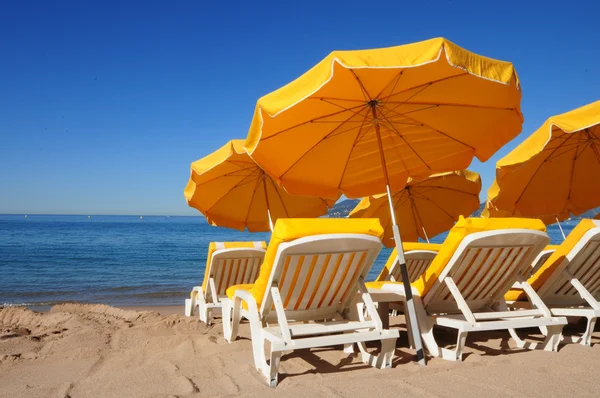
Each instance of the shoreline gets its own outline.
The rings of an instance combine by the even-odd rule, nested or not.
[[[140,312],[148,311],[152,312],[156,312],[164,316],[175,314],[183,315],[185,306],[183,305],[154,305],[150,306],[140,305],[131,305],[133,306],[125,305],[116,305],[112,306],[101,303],[88,303],[70,302],[68,303],[62,303],[50,305],[18,305],[0,306],[0,310],[7,308],[24,308],[41,313],[49,313],[52,307],[66,304],[89,305],[104,305],[125,310],[128,310]]]

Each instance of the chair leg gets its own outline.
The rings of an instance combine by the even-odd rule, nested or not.
[[[187,317],[191,317],[193,313],[193,303],[192,305],[193,300],[191,299],[185,299],[185,306],[184,315]]]
[[[554,325],[552,326],[546,326],[540,329],[546,337],[542,343],[536,342],[529,342],[524,340],[519,337],[515,329],[508,329],[509,333],[516,344],[518,348],[534,350],[535,349],[542,349],[546,351],[557,351],[560,342],[562,337],[562,333],[563,325]]]
[[[591,345],[591,340],[592,334],[594,330],[596,322],[597,317],[587,317],[587,323],[585,332],[582,336],[580,340],[580,344],[590,347]]]
[[[237,338],[242,317],[242,301],[237,298],[233,302],[233,306],[231,309],[231,341],[233,341]]]
[[[282,353],[281,351],[275,351],[271,348],[269,364],[264,363],[264,367],[261,369],[261,373],[266,377],[269,387],[274,388],[277,386],[278,380],[278,373],[280,362],[280,360]]]
[[[223,334],[225,339],[230,343],[236,339],[237,335],[237,327],[235,337],[233,333],[232,323],[234,323],[232,318],[233,310],[233,301],[229,299],[225,299],[221,301],[222,305],[222,314]]]
[[[417,312],[417,316],[421,337],[424,345],[427,350],[433,357],[437,357],[441,356],[441,351],[435,340],[433,333],[433,323],[426,313],[421,300],[419,296],[413,296],[414,301]],[[412,336],[410,336],[411,330],[409,325],[407,322],[407,331],[409,334],[409,339],[412,339]]]
[[[208,308],[203,300],[199,300],[198,304],[198,308],[199,316],[200,320],[208,325],[210,325],[209,312]]]
[[[190,299],[186,299],[185,302],[185,316],[189,317],[193,315],[195,309],[198,304],[197,301],[198,296],[202,294],[202,292],[201,287],[197,286],[195,286],[192,290],[191,294],[190,295]]]
[[[458,332],[456,347],[454,350],[451,350],[444,348],[441,349],[443,359],[454,361],[462,361],[462,355],[468,333],[459,329]]]
[[[380,341],[382,345],[380,355],[372,355],[366,351],[366,347],[364,342],[357,343],[357,345],[361,354],[361,358],[363,362],[377,368],[382,369],[387,368],[391,368],[395,350],[397,338],[384,338]]]
[[[546,328],[548,333],[546,338],[542,344],[542,348],[546,351],[552,351],[554,352],[558,351],[558,346],[560,342],[562,337],[562,333],[563,325],[558,325],[554,326],[547,326]]]

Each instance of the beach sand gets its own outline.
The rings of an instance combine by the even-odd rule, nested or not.
[[[595,331],[592,348],[574,344],[562,345],[558,353],[518,350],[506,333],[486,333],[472,334],[468,337],[465,359],[461,364],[432,358],[425,368],[412,362],[414,352],[408,349],[402,317],[393,318],[391,324],[402,328],[393,369],[377,370],[364,365],[357,357],[344,354],[340,347],[298,351],[282,357],[278,388],[270,389],[254,368],[247,324],[242,327],[239,340],[230,345],[222,338],[222,326],[219,320],[212,326],[206,326],[196,318],[182,317],[182,307],[164,307],[152,308],[122,309],[101,305],[63,304],[41,313],[18,307],[0,309],[0,397],[145,397],[230,396],[282,395],[287,397],[328,396],[493,396],[597,396],[600,355],[600,332]],[[440,338],[452,345],[453,337],[451,332],[441,332]]]

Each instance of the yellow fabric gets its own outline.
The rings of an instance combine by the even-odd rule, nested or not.
[[[577,109],[549,118],[542,126],[507,155],[498,161],[496,167],[496,179],[488,192],[489,201],[487,214],[494,217],[509,216],[536,217],[549,224],[570,217],[571,213],[577,215],[600,205],[600,131],[600,100]]]
[[[442,244],[427,243],[417,242],[403,242],[402,246],[405,252],[409,251],[418,250],[428,250],[438,252],[442,246]],[[398,249],[394,248],[382,270],[376,280],[376,282],[380,281],[384,281],[389,274],[389,272],[394,264],[397,256],[397,250]]]
[[[274,228],[263,263],[260,269],[259,275],[255,283],[249,288],[245,285],[236,285],[227,289],[226,294],[232,299],[236,290],[248,290],[256,300],[259,306],[262,302],[263,298],[280,244],[304,237],[328,234],[336,234],[340,233],[349,234],[365,234],[381,238],[383,234],[383,229],[378,219],[337,219],[333,218],[311,219],[282,219],[278,220]]]
[[[523,119],[520,108],[521,94],[517,75],[511,63],[480,56],[465,50],[442,37],[416,43],[387,48],[353,51],[335,51],[294,81],[258,100],[245,147],[254,159],[291,193],[335,198],[341,190],[347,197],[359,197],[381,193],[385,188],[377,137],[379,129],[392,191],[402,189],[410,177],[417,177],[467,168],[475,155],[483,162],[521,131]]]
[[[270,231],[267,209],[270,209],[273,222],[281,217],[315,217],[325,214],[330,206],[334,206],[335,200],[289,195],[268,176],[261,169],[243,149],[243,140],[232,140],[216,151],[192,164],[190,178],[184,192],[188,205],[197,209],[207,217],[208,222],[214,225],[243,230],[247,228],[250,231]]]
[[[464,238],[469,235],[474,233],[488,231],[506,229],[527,229],[541,231],[545,231],[546,227],[541,220],[520,218],[460,218],[456,225],[452,228],[434,260],[422,276],[411,285],[420,292],[421,297],[425,296],[431,288],[453,255]],[[391,283],[400,283],[387,281],[385,282],[373,282],[368,285],[372,288],[381,288],[384,284]]]
[[[592,228],[598,227],[597,223],[590,219],[582,219],[579,223],[569,234],[565,240],[561,245],[556,246],[555,251],[535,274],[528,279],[528,283],[536,290],[540,288],[548,279],[562,262],[566,256],[574,247],[578,243],[585,233]],[[506,301],[514,301],[526,299],[526,295],[521,289],[511,289],[505,296]],[[548,245],[547,249],[552,247]]]
[[[479,194],[481,187],[481,180],[479,174],[465,170],[446,173],[436,174],[424,179],[410,179],[404,189],[392,193],[392,200],[402,240],[407,241],[430,238],[450,229],[461,215],[467,217],[480,207]],[[394,247],[392,224],[387,193],[363,198],[348,216],[354,218],[378,218],[385,227],[384,242],[385,247]]]
[[[206,292],[210,273],[210,269],[213,253],[217,250],[217,246],[216,242],[210,242],[208,247],[207,260],[205,271],[204,279],[202,284],[202,288],[203,292]],[[254,242],[222,242],[223,248],[227,249],[234,248],[254,248]],[[267,248],[266,242],[262,241],[260,243],[263,249]]]

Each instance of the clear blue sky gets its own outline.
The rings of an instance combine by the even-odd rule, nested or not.
[[[0,11],[0,213],[169,214],[195,214],[186,204],[182,194],[189,175],[189,164],[233,138],[245,138],[257,98],[289,82],[335,49],[354,49],[390,46],[443,36],[476,53],[514,62],[522,82],[525,121],[522,135],[503,148],[485,165],[475,162],[471,168],[483,174],[482,200],[494,176],[494,163],[550,116],[600,99],[600,30],[597,25],[600,6],[597,1],[506,1],[502,2],[422,1],[325,1],[271,2],[251,1],[229,2],[207,1],[3,1]]]

